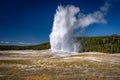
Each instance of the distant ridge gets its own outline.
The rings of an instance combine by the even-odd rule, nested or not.
[[[45,42],[47,43],[44,43],[36,45],[29,46],[25,46],[11,45],[0,45],[0,50],[43,50],[51,48],[50,47],[50,46],[49,42]]]
[[[98,52],[113,53],[120,53],[120,35],[113,34],[115,35],[107,36],[91,36],[81,37],[77,37],[77,39],[76,39],[82,46],[80,47],[81,51],[79,52],[92,52],[90,51],[94,52]],[[48,42],[40,44],[37,45],[27,46],[17,46],[13,45],[5,46],[1,45],[0,48],[0,50],[43,50],[50,49],[50,43]]]

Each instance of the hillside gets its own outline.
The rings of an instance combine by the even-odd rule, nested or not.
[[[82,46],[81,49],[82,52],[87,52],[94,51],[98,52],[113,53],[120,53],[120,35],[114,35],[110,36],[102,36],[88,37],[78,37],[77,40],[80,44],[81,43]],[[0,50],[43,50],[51,48],[50,47],[50,45],[48,41],[47,43],[39,44],[40,45],[28,46],[0,46]]]
[[[30,46],[0,46],[0,50],[43,50],[51,48],[50,47],[50,46],[49,42],[47,42],[42,44]]]
[[[82,52],[86,52],[93,51],[99,52],[112,53],[120,53],[120,36],[116,35],[111,35],[113,36],[105,36],[91,37],[86,37],[78,38],[79,42],[81,39],[82,51]]]

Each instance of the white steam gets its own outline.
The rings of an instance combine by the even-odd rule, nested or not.
[[[75,41],[74,35],[74,31],[79,28],[81,28],[81,29],[86,27],[90,25],[90,24],[97,23],[104,23],[108,22],[104,19],[104,16],[107,11],[109,6],[107,5],[109,4],[105,4],[100,10],[90,14],[85,14],[81,12],[80,13],[80,8],[78,7],[73,6],[75,5],[71,5],[65,6],[66,7],[60,5],[60,7],[59,5],[56,11],[56,15],[55,13],[53,27],[52,31],[50,35],[50,39],[51,49],[54,51],[58,51],[71,52],[75,52],[80,51],[80,44]]]

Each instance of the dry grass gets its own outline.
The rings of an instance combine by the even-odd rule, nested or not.
[[[15,54],[15,56],[13,56],[10,54],[11,56],[8,57],[12,59],[10,59],[4,60],[6,59],[0,60],[0,80],[119,80],[120,78],[120,59],[118,54],[118,56],[105,54],[85,54],[67,57],[59,58],[52,58],[53,54],[23,54],[19,55]],[[20,60],[16,60],[16,58],[20,58]],[[98,60],[96,59],[101,59],[101,61],[96,61]],[[7,57],[3,55],[2,55],[1,57]],[[90,58],[94,58],[94,59],[90,59]],[[95,58],[96,60],[94,60]]]

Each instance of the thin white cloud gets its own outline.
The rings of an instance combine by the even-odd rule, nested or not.
[[[33,43],[28,43],[22,42],[18,42],[18,44],[23,45],[29,45]]]
[[[23,42],[16,42],[4,41],[0,41],[0,45],[31,45],[33,43],[31,43],[25,42],[27,43]]]
[[[1,44],[9,44],[11,42],[7,41],[0,41]]]
[[[22,42],[18,42],[18,44],[25,44]]]

